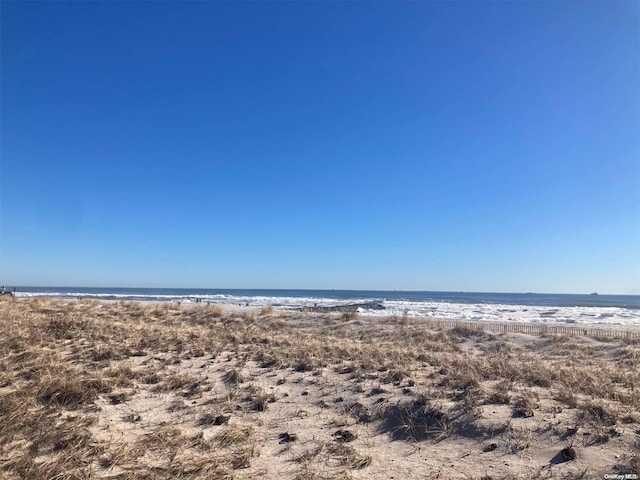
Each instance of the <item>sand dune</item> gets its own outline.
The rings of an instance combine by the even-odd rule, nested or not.
[[[483,331],[465,324],[452,328],[412,318],[359,318],[357,314],[320,314],[206,306],[84,301],[67,302],[36,298],[0,302],[0,478],[51,479],[101,478],[122,479],[282,479],[374,478],[379,479],[459,478],[464,479],[602,478],[607,474],[640,474],[640,338]]]

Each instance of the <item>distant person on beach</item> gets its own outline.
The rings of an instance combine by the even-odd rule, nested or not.
[[[15,298],[15,297],[14,293],[13,293],[4,286],[2,286],[0,290],[0,295],[5,296],[9,296],[13,298]],[[14,291],[15,293],[15,289],[14,287]]]

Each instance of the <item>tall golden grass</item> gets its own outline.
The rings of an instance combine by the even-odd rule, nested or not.
[[[287,385],[303,399],[290,422],[305,418],[309,411],[331,412],[330,425],[366,425],[371,437],[407,442],[427,442],[435,448],[445,439],[466,438],[482,443],[491,438],[501,442],[501,454],[518,455],[531,451],[548,436],[578,449],[577,463],[592,449],[609,443],[623,446],[629,451],[601,470],[563,478],[600,478],[612,469],[639,474],[640,445],[633,432],[640,431],[640,340],[630,336],[595,338],[544,332],[524,348],[509,340],[508,332],[489,331],[475,325],[426,323],[418,319],[392,318],[371,321],[355,315],[295,313],[277,313],[269,307],[256,314],[226,313],[217,306],[180,307],[172,304],[144,305],[133,302],[69,302],[38,298],[0,302],[0,479],[65,480],[95,478],[144,479],[166,478],[199,479],[251,478],[253,465],[261,465],[262,445],[269,440],[268,415],[285,397],[278,393],[278,386]],[[350,478],[352,472],[374,468],[376,456],[367,450],[364,436],[347,446],[329,435],[314,449],[292,450],[290,478]],[[160,402],[172,423],[149,421],[144,411],[128,411],[126,406],[142,400]],[[501,405],[510,407],[510,414],[501,425],[485,426],[483,412]],[[117,427],[105,427],[106,410],[122,407],[120,436],[105,434]],[[521,423],[556,415],[557,419],[551,428]]]

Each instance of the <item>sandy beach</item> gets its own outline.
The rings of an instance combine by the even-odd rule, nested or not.
[[[577,335],[484,330],[469,324],[436,324],[408,317],[360,317],[355,313],[307,313],[232,306],[53,300],[43,297],[0,302],[0,479],[250,479],[533,479],[538,478],[603,479],[605,475],[640,474],[640,338],[628,336]]]

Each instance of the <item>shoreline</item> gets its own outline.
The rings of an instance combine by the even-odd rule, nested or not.
[[[72,289],[62,288],[48,292],[21,292],[17,295],[34,296],[45,294],[65,298],[83,298],[92,297],[98,300],[147,301],[171,301],[192,304],[201,303],[251,305],[259,308],[269,305],[279,306],[285,309],[315,311],[326,313],[333,311],[359,311],[362,316],[391,315],[454,319],[472,321],[535,323],[568,323],[600,325],[606,326],[612,323],[640,327],[640,296],[598,295],[545,295],[466,293],[460,292],[412,292],[263,290],[205,290],[145,289],[80,289],[76,292]]]
[[[316,316],[329,315],[338,317],[345,314],[357,315],[362,319],[370,319],[374,321],[384,320],[389,318],[402,319],[407,322],[421,322],[432,327],[453,328],[457,326],[494,332],[505,332],[524,333],[536,335],[553,334],[583,335],[590,336],[640,338],[640,325],[619,323],[553,322],[530,322],[456,319],[446,318],[437,318],[425,316],[410,316],[386,315],[381,312],[376,315],[369,314],[363,315],[352,309],[344,309],[340,307],[324,307],[320,310],[314,310],[306,307],[298,308],[286,308],[270,305],[243,305],[232,303],[209,303],[142,300],[122,300],[83,298],[78,299],[41,296],[39,297],[16,297],[15,301],[24,301],[35,298],[47,298],[52,300],[72,303],[95,302],[107,304],[130,303],[145,305],[175,305],[185,309],[194,308],[220,308],[226,313],[248,313],[257,314],[266,309],[282,315],[295,314]]]

